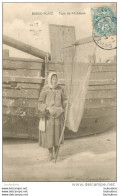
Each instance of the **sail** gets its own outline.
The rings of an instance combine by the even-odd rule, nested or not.
[[[77,132],[80,125],[81,120],[83,115],[85,102],[86,95],[89,81],[92,65],[91,67],[91,63],[81,63],[79,60],[79,56],[78,52],[79,52],[77,47],[72,47],[70,48],[65,50],[64,53],[64,71],[65,83],[67,94],[69,98],[68,100],[71,105],[70,106],[68,110],[66,125],[66,127],[74,132]]]

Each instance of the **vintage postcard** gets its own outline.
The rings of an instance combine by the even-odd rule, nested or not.
[[[2,3],[3,17],[3,24],[2,45],[3,49],[2,64],[2,75],[3,79],[2,84],[2,150],[2,180],[4,183],[13,182],[13,196],[19,192],[22,195],[28,195],[28,190],[24,187],[14,186],[14,183],[21,182],[73,182],[71,186],[76,186],[76,182],[83,186],[91,186],[99,186],[102,182],[102,186],[103,195],[109,195],[111,190],[112,196],[117,195],[117,188],[115,184],[117,181],[117,152],[116,148],[117,124],[117,103],[116,99],[117,87],[116,83],[117,69],[117,4],[108,2],[102,3],[68,3],[64,2],[60,3],[45,3],[6,2]],[[11,193],[7,190],[8,196]],[[93,184],[97,181],[97,185]],[[97,193],[97,196],[101,194]]]

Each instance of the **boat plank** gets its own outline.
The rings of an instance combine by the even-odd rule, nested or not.
[[[93,66],[115,66],[116,64],[116,62],[111,62],[113,63],[94,63]]]
[[[113,79],[107,78],[109,79],[95,79],[91,80],[90,78],[89,82],[89,85],[105,85],[108,84],[106,85],[111,84],[116,84],[116,79],[111,78]]]
[[[96,73],[92,72],[90,78],[90,80],[96,80],[94,79],[98,80],[111,79],[116,79],[116,72],[94,72]]]
[[[106,116],[104,117],[109,116],[113,116],[111,115],[116,114],[116,107],[104,107],[100,108],[84,108],[83,118],[94,118],[94,117],[98,118],[102,116]]]
[[[93,99],[85,100],[85,106],[83,107],[88,108],[95,108],[108,107],[112,107],[117,105],[116,102],[116,98],[112,98],[106,99],[100,98],[102,99]]]
[[[102,122],[104,125],[106,120],[108,122],[109,119],[112,119],[113,122],[116,122],[116,114],[114,113],[113,112],[112,116],[103,116],[105,115],[98,117],[100,118],[93,117],[95,118],[82,118],[79,129],[80,132],[80,128],[82,128],[85,127],[83,128],[90,127],[101,126]]]
[[[25,83],[23,82],[28,83],[43,83],[41,82],[45,79],[41,77],[40,78],[30,77],[25,78],[27,77],[20,77],[10,76],[12,77],[8,76],[4,76],[3,78],[3,82],[6,83],[7,83],[11,82],[9,83],[14,82],[18,82]]]
[[[44,65],[44,63],[42,62],[36,62],[32,61],[34,62],[30,61],[32,62],[28,61],[23,61],[21,60],[17,61],[19,60],[14,61],[16,60],[12,60],[8,59],[10,60],[3,60],[3,69],[14,69],[12,70],[17,69],[28,69],[29,71],[29,69],[33,70],[31,69],[36,70],[42,70]]]
[[[92,68],[92,72],[116,72],[117,68],[117,66],[116,65],[112,65],[108,66],[110,65],[105,66],[101,65],[103,66],[93,66]]]
[[[48,67],[48,72],[53,71],[60,72],[64,72],[64,65],[60,63],[58,64],[59,63],[56,64],[48,63],[47,69]]]
[[[86,95],[86,99],[96,99],[99,98],[97,99],[106,98],[116,98],[116,90],[98,90],[94,91],[88,91]]]
[[[18,69],[14,70],[3,70],[3,77],[6,76],[13,77],[11,76],[17,77],[15,76],[23,77],[27,77],[25,78],[30,77],[34,77],[38,78],[41,77],[41,70],[35,70],[21,69]]]
[[[10,97],[14,98],[12,97],[17,98],[38,98],[39,96],[39,90],[35,89],[26,89],[28,90],[23,89],[19,90],[13,89],[3,89],[3,97]]]
[[[105,90],[103,89],[107,90],[111,90],[116,89],[116,85],[115,84],[113,85],[109,85],[111,84],[107,85],[109,84],[104,85],[106,84],[102,85],[89,85],[88,88],[89,91],[94,90]]]
[[[8,84],[4,83],[3,84],[3,88],[6,89],[7,88],[8,89],[9,88],[10,89],[15,87],[17,89],[39,89],[40,90],[41,89],[41,85],[39,84],[23,83],[12,82]]]
[[[32,98],[34,99],[23,99],[25,98],[19,99],[20,98],[17,99],[3,98],[3,106],[10,107],[30,107],[37,108],[38,106],[38,99]]]
[[[35,117],[33,116],[38,117],[39,116],[37,108],[29,107],[5,107],[4,105],[3,110],[3,115],[17,116],[28,117],[28,116]]]

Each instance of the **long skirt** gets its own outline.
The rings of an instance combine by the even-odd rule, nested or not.
[[[45,148],[52,148],[53,146],[57,146],[59,144],[59,140],[61,135],[62,130],[64,121],[62,116],[62,114],[59,118],[45,117],[45,130],[44,132],[40,131],[39,132],[39,145]],[[63,144],[64,138],[64,136],[63,136],[61,144],[62,142]]]

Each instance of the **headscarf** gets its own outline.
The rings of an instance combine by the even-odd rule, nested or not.
[[[51,79],[53,75],[56,75],[57,76],[57,80],[58,78],[57,73],[55,72],[51,72],[50,74],[49,72],[48,79],[48,86],[51,88],[53,88],[53,87],[51,83]],[[56,88],[57,87],[57,83],[56,86],[54,88]]]

